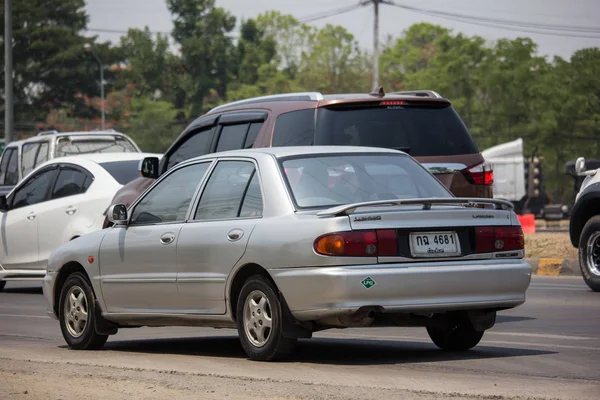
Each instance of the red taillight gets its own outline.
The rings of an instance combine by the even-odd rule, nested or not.
[[[519,225],[514,227],[479,227],[475,228],[475,253],[486,253],[507,251],[524,250],[524,237],[522,229]]]
[[[329,256],[354,256],[363,257],[392,256],[397,255],[397,239],[395,230],[367,230],[363,231],[340,232],[323,235],[316,239],[314,243],[314,250],[319,254]]]
[[[469,168],[465,170],[465,174],[470,181],[475,184],[480,185],[492,185],[494,180],[493,170],[487,162],[484,162]]]
[[[381,107],[382,106],[387,105],[385,106],[394,105],[404,105],[406,104],[405,101],[393,100],[395,101],[384,101],[380,102]]]

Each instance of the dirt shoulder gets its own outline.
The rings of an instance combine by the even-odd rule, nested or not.
[[[0,359],[0,381],[2,385],[0,397],[15,400],[73,400],[85,398],[86,400],[125,399],[129,400],[140,399],[150,400],[159,399],[204,400],[223,399],[244,400],[248,399],[277,400],[313,399],[344,400],[415,399],[419,400],[440,399],[476,399],[472,397],[421,393],[411,391],[401,391],[381,388],[359,387],[351,388],[333,385],[317,385],[305,383],[273,381],[267,380],[214,377],[202,375],[192,375],[174,371],[162,372],[139,369],[127,369],[45,362],[7,359]]]

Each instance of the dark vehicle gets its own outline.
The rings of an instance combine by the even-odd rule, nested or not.
[[[420,91],[384,93],[382,88],[370,94],[346,94],[324,95],[317,92],[284,94],[252,98],[234,102],[216,107],[190,124],[168,149],[160,162],[154,158],[147,158],[142,162],[141,177],[130,183],[117,192],[112,204],[120,203],[128,206],[156,179],[176,164],[191,158],[213,152],[256,147],[318,145],[338,145],[369,146],[396,149],[404,151],[428,168],[457,197],[492,198],[493,172],[484,159],[465,125],[449,101],[433,91],[425,90]]]

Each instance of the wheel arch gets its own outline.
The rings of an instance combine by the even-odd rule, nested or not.
[[[58,272],[55,281],[54,290],[52,294],[53,295],[54,303],[53,301],[55,315],[58,315],[58,310],[61,292],[64,285],[69,276],[76,272],[79,272],[83,274],[92,288],[93,289],[89,276],[85,269],[79,262],[75,261],[70,261],[63,265]]]
[[[236,320],[236,307],[241,290],[244,284],[251,276],[258,275],[265,277],[272,283],[278,293],[278,289],[276,283],[266,269],[258,264],[254,263],[248,263],[237,269],[231,281],[229,288],[227,299],[227,305],[230,311],[231,316],[234,321]]]
[[[573,209],[569,225],[569,233],[571,242],[574,247],[579,247],[579,240],[584,227],[589,220],[596,215],[600,215],[600,190],[594,190],[596,191],[589,192],[583,195],[576,204]]]

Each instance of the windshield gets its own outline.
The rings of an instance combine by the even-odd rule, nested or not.
[[[106,140],[90,139],[70,141],[65,139],[59,140],[56,146],[56,157],[58,157],[78,154],[99,153],[109,153],[138,152],[134,145],[129,141],[123,138],[115,138],[115,141]]]
[[[126,161],[115,161],[99,163],[99,165],[112,175],[115,180],[120,184],[124,185],[131,181],[132,181],[139,177],[138,168],[140,160],[128,160]]]
[[[287,158],[281,163],[294,201],[299,208],[327,207],[359,202],[394,199],[445,197],[453,197],[451,193],[436,179],[413,159],[404,155],[375,154],[323,155],[307,157]]]

